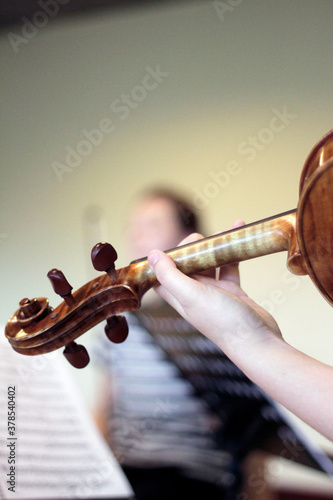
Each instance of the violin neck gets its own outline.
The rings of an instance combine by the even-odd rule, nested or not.
[[[286,251],[294,253],[297,246],[295,229],[296,221],[296,209],[287,212],[202,239],[198,241],[171,249],[166,252],[182,272],[188,275],[229,264],[248,260],[253,258],[278,252]],[[125,281],[137,292],[140,298],[149,289],[158,283],[152,271],[146,258],[132,262],[128,267],[123,269]],[[303,271],[295,274],[305,274]]]

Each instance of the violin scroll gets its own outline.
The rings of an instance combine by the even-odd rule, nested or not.
[[[94,267],[107,273],[96,278],[72,293],[73,288],[67,280],[63,272],[54,268],[47,275],[51,282],[54,291],[63,298],[63,302],[54,309],[50,307],[48,299],[42,297],[30,299],[25,298],[20,301],[19,308],[7,322],[5,333],[14,350],[22,354],[31,355],[43,354],[65,346],[64,355],[71,365],[77,368],[84,368],[90,361],[89,355],[85,347],[76,343],[76,339],[106,318],[105,332],[109,340],[115,343],[123,342],[128,337],[128,327],[126,318],[118,314],[135,309],[141,305],[136,292],[126,282],[124,278],[121,282],[117,282],[118,273],[113,265],[118,254],[109,243],[99,243],[92,249],[92,259]]]
[[[20,327],[23,328],[28,326],[34,322],[39,320],[46,316],[50,311],[48,299],[44,298],[36,298],[32,299],[24,298],[19,303],[20,307],[17,312],[17,322]]]

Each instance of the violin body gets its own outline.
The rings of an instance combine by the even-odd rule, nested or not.
[[[166,252],[182,272],[189,275],[228,264],[238,262],[281,251],[287,251],[287,267],[293,274],[308,275],[328,302],[333,304],[333,129],[317,143],[310,153],[303,167],[300,182],[300,194],[297,209],[206,238],[199,241],[171,249]],[[106,272],[74,292],[61,271],[54,269],[48,273],[54,290],[65,300],[54,309],[50,307],[47,298],[21,300],[20,307],[7,322],[5,334],[13,349],[22,354],[35,355],[52,351],[61,347],[66,347],[64,354],[73,365],[80,368],[87,364],[89,357],[82,346],[77,346],[75,340],[103,320],[108,320],[105,330],[111,341],[120,342],[126,339],[128,330],[121,313],[138,309],[143,295],[158,282],[145,257],[133,262],[128,266],[116,271],[114,265],[117,255],[109,243],[99,243],[92,249],[92,259],[95,269]]]

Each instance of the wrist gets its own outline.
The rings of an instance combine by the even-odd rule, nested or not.
[[[230,331],[220,336],[215,340],[213,339],[225,354],[233,361],[237,364],[243,364],[250,360],[251,365],[252,363],[253,357],[267,357],[268,354],[274,354],[276,350],[281,349],[282,345],[287,345],[281,336],[279,336],[275,330],[271,329],[264,325],[256,328],[247,328],[241,327],[232,331]]]

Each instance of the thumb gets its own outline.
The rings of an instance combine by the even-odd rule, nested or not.
[[[175,264],[166,254],[159,250],[152,250],[148,255],[148,261],[160,285],[156,288],[157,293],[182,315],[184,314],[187,308],[191,308],[191,305],[195,303],[195,298],[198,292],[197,288],[201,287],[200,283],[185,275],[180,271],[177,268]]]

